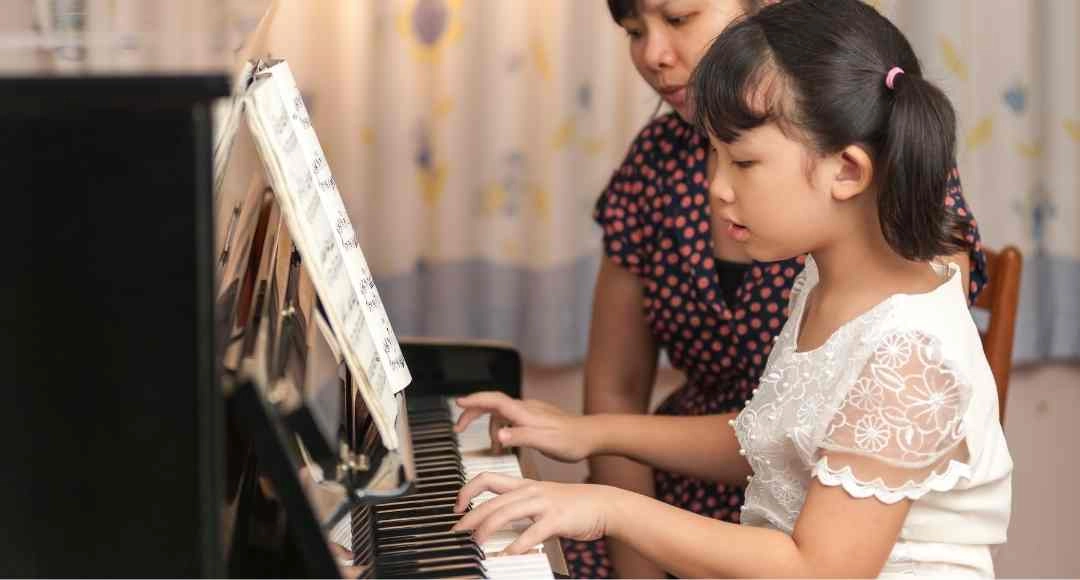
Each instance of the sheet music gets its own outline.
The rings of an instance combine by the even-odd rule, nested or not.
[[[248,121],[287,224],[325,307],[342,353],[372,414],[386,447],[393,450],[398,446],[394,426],[398,406],[393,396],[411,382],[411,377],[331,173],[287,64],[279,61],[271,66],[257,70],[256,79],[248,91],[246,107]]]

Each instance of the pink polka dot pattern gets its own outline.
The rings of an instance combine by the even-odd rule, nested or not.
[[[661,404],[658,413],[672,415],[702,415],[734,411],[743,408],[765,367],[774,339],[787,319],[791,286],[806,262],[803,256],[777,263],[754,263],[745,274],[733,297],[726,301],[720,289],[710,230],[706,167],[706,140],[696,129],[672,113],[656,119],[643,129],[596,205],[594,217],[603,230],[606,256],[640,277],[644,288],[643,308],[649,327],[674,366],[685,373],[688,382]],[[654,472],[656,496],[665,502],[714,518],[738,523],[743,498],[742,489],[659,471]],[[614,577],[603,540],[595,542],[568,542],[564,550],[574,577]],[[965,237],[973,246],[972,299],[985,283],[985,261],[973,219]],[[962,198],[958,172],[952,172],[946,204],[969,214]]]

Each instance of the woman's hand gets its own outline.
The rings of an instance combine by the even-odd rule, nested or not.
[[[512,543],[502,552],[507,555],[520,554],[551,537],[558,536],[581,541],[595,540],[607,534],[607,524],[617,490],[608,486],[541,482],[491,473],[483,473],[466,484],[459,493],[455,511],[461,513],[477,495],[489,491],[499,495],[474,508],[463,516],[452,530],[475,530],[474,537],[478,543],[483,543],[497,531],[508,527],[513,520],[532,519],[533,523]]]
[[[456,403],[464,409],[455,427],[455,432],[461,432],[477,418],[485,414],[491,414],[490,431],[493,451],[499,452],[504,447],[527,447],[536,449],[550,458],[565,462],[576,462],[586,458],[596,450],[595,437],[592,432],[590,418],[570,415],[553,405],[541,401],[513,399],[501,392],[485,391],[458,398]]]

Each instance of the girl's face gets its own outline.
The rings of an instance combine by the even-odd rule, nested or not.
[[[743,13],[743,7],[739,0],[638,0],[636,15],[623,19],[620,23],[629,36],[631,57],[639,73],[683,119],[690,120],[692,115],[686,88],[692,72],[711,41],[715,39],[730,22]]]
[[[784,260],[824,246],[834,232],[829,224],[837,224],[832,194],[836,173],[841,170],[833,157],[817,158],[806,146],[784,134],[775,123],[769,123],[743,132],[737,141],[728,144],[709,134],[710,142],[717,155],[716,167],[710,182],[710,199],[714,240],[725,236],[740,244],[753,259],[765,262]]]

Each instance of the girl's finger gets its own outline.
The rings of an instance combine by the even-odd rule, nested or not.
[[[465,510],[471,500],[485,491],[489,491],[500,495],[511,491],[529,483],[529,480],[489,472],[485,472],[474,478],[464,485],[460,491],[454,509],[459,513]]]

